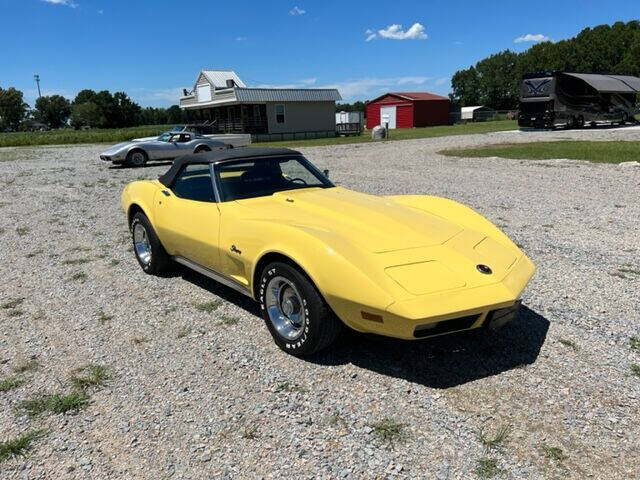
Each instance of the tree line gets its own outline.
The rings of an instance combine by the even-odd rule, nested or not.
[[[579,73],[604,73],[640,76],[640,21],[636,20],[627,23],[617,22],[612,25],[602,25],[582,30],[576,37],[556,42],[547,41],[534,45],[522,53],[518,53],[508,50],[489,56],[469,68],[458,71],[452,76],[452,92],[450,96],[453,103],[462,106],[485,105],[497,110],[514,109],[518,107],[521,78],[524,73],[550,71],[558,70]]]
[[[0,88],[0,131],[35,130],[45,128],[55,129],[70,126],[77,129],[84,128],[123,128],[142,125],[156,125],[180,123],[184,121],[183,111],[176,105],[167,108],[141,107],[129,98],[125,92],[112,93],[106,90],[96,92],[89,89],[81,90],[72,101],[60,95],[42,96],[37,99],[33,109],[23,100],[23,92],[12,87],[6,89]]]

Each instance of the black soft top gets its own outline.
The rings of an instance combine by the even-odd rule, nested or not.
[[[252,148],[242,147],[232,149],[218,150],[197,154],[191,154],[180,157],[174,160],[173,164],[167,172],[159,177],[159,181],[164,185],[169,187],[184,165],[193,164],[207,164],[238,160],[255,160],[261,158],[267,159],[271,157],[282,156],[301,155],[298,151],[286,148],[263,147],[259,148]]]

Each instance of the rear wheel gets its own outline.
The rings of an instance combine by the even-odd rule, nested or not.
[[[195,149],[194,153],[196,154],[206,152],[212,151],[211,150],[209,147],[205,146],[199,146]]]
[[[134,216],[131,223],[131,229],[134,251],[138,262],[145,273],[157,275],[162,273],[168,270],[171,262],[170,258],[162,245],[148,219],[142,212],[137,212]]]
[[[581,114],[577,119],[576,124],[576,128],[583,128],[585,123],[584,118]]]
[[[126,158],[125,163],[132,167],[142,167],[147,163],[148,159],[146,152],[139,150],[134,150],[129,152]]]
[[[622,115],[622,119],[620,123],[621,126],[624,126],[629,121],[629,117],[627,113],[623,113]]]
[[[259,287],[259,300],[263,318],[276,344],[284,351],[296,356],[303,356],[315,353],[331,345],[337,337],[342,327],[340,320],[334,314],[309,279],[299,270],[288,264],[280,262],[275,262],[268,265],[262,272]]]

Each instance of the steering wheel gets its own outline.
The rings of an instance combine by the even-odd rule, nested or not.
[[[293,183],[296,182],[300,182],[304,185],[308,185],[308,184],[304,179],[296,177],[297,178],[292,178],[288,180]]]

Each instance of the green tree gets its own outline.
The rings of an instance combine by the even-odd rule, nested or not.
[[[184,122],[184,114],[182,110],[178,105],[173,105],[166,110],[167,116],[167,121],[163,123],[178,124]],[[160,124],[163,122],[159,122]]]
[[[77,129],[83,127],[89,127],[94,128],[103,125],[105,122],[100,109],[94,102],[87,102],[78,104],[74,103],[71,107],[71,115],[70,117],[72,126]]]
[[[0,131],[8,129],[16,130],[19,128],[20,124],[26,117],[28,110],[28,106],[23,100],[23,93],[12,87],[6,89],[0,88]]]
[[[452,101],[462,106],[473,106],[481,104],[480,95],[480,84],[477,70],[473,66],[468,69],[459,71],[454,74],[452,78],[452,92],[451,97]]]
[[[106,90],[95,93],[93,101],[99,108],[101,113],[101,117],[103,122],[99,127],[108,128],[113,128],[117,127],[117,107],[114,99],[111,93]]]
[[[519,87],[522,75],[528,72],[539,72],[555,70],[588,73],[608,73],[640,76],[640,20],[625,22],[617,22],[612,25],[603,25],[584,29],[576,37],[556,42],[544,42],[534,45],[522,53],[516,53],[506,50],[482,60],[472,67],[458,71],[452,76],[452,92],[450,96],[453,103],[463,106],[484,104],[495,109],[508,109],[517,107],[519,99]]]
[[[116,92],[113,96],[115,105],[117,121],[115,127],[128,127],[138,125],[140,122],[141,110],[140,106],[131,100],[125,92]]]
[[[96,92],[90,89],[84,89],[79,91],[76,96],[73,102],[74,105],[87,103],[90,102],[96,104]]]
[[[36,109],[35,115],[38,120],[46,124],[51,128],[59,128],[65,125],[71,113],[71,104],[67,99],[59,95],[53,95],[51,96],[43,96],[38,98],[35,103]]]

